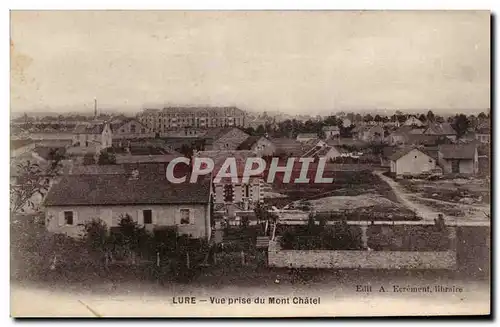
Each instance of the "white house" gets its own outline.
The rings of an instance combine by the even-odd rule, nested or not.
[[[52,186],[44,201],[44,205],[46,209],[46,226],[49,232],[63,233],[76,238],[82,235],[85,223],[97,218],[103,220],[109,228],[118,226],[122,218],[127,215],[140,225],[145,226],[147,230],[153,230],[157,227],[166,226],[172,226],[177,227],[178,233],[190,235],[195,238],[209,238],[211,234],[210,213],[211,183],[210,178],[199,179],[197,183],[188,183],[172,184],[165,178],[160,180],[158,175],[150,176],[131,173],[127,175],[79,175],[65,176],[57,183]]]
[[[460,174],[474,174],[478,173],[479,167],[478,160],[478,152],[476,144],[444,144],[439,146],[438,151],[439,164],[443,169],[443,173]]]
[[[434,169],[436,169],[436,160],[422,150],[417,148],[408,148],[395,152],[390,158],[390,170],[392,174],[399,175],[417,175],[430,172]]]
[[[340,135],[340,130],[338,126],[324,126],[322,129],[325,134],[325,138],[328,139],[330,139],[334,137],[339,137]]]
[[[350,127],[352,125],[352,121],[350,119],[346,118],[345,117],[342,121],[342,126],[345,128]]]
[[[296,138],[297,141],[302,142],[306,142],[315,139],[319,138],[318,137],[316,133],[299,133]]]
[[[138,119],[130,118],[115,123],[111,123],[111,127],[114,139],[124,139],[147,138],[151,138],[155,137],[155,133],[150,131],[148,127],[137,120]]]
[[[258,157],[271,156],[276,152],[276,146],[268,139],[262,136],[250,136],[242,143],[238,146],[237,150],[250,150],[256,153]]]
[[[80,149],[84,152],[93,152],[97,153],[104,149],[108,148],[112,146],[112,137],[113,133],[109,123],[90,123],[86,124],[81,124],[76,126],[73,133],[73,139],[72,146]]]

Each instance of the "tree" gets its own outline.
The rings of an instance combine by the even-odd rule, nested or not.
[[[429,122],[434,122],[435,118],[435,115],[434,114],[430,109],[427,114],[427,117],[426,117]]]
[[[131,258],[133,263],[135,263],[135,258],[138,253],[148,242],[150,238],[144,227],[139,226],[139,224],[132,219],[129,214],[125,214],[120,217],[120,223],[119,221],[118,231],[114,234],[114,238],[116,245],[120,246],[126,250]]]
[[[361,122],[363,119],[361,115],[361,113],[360,115],[359,113],[355,115],[355,119],[353,119],[357,122]]]
[[[418,119],[422,122],[424,122],[424,124],[427,120],[427,119],[426,115],[422,114],[421,114]]]
[[[10,186],[10,215],[22,213],[25,206],[34,210],[36,206],[32,198],[37,195],[44,196],[49,189],[51,180],[59,175],[61,166],[59,161],[52,162],[46,167],[41,167],[39,163],[28,161],[19,163],[16,165],[17,171],[17,175]]]
[[[363,121],[365,122],[369,122],[373,121],[373,116],[371,114],[367,114],[363,117]]]
[[[443,117],[438,115],[436,115],[435,118],[435,122],[440,123],[444,123],[445,121]]]
[[[470,121],[468,119],[464,114],[461,114],[456,116],[452,126],[455,130],[457,132],[457,136],[460,137],[464,135],[467,131],[470,125]]]
[[[111,165],[116,164],[116,156],[112,153],[109,152],[105,150],[102,150],[100,153],[98,160],[98,164],[101,165]]]
[[[378,114],[377,114],[374,119],[375,122],[381,122],[382,121],[382,117]]]
[[[105,266],[108,266],[109,253],[111,244],[107,226],[102,220],[97,218],[90,221],[85,224],[84,229],[84,234],[83,239],[89,250],[97,256],[99,260],[103,258],[105,259]]]
[[[487,117],[485,113],[483,112],[482,112],[478,114],[477,118],[480,120],[485,120]]]
[[[263,125],[259,125],[256,130],[255,133],[255,134],[260,136],[265,134],[266,130],[264,126]]]

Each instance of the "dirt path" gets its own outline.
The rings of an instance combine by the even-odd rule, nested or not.
[[[405,206],[409,209],[415,212],[417,216],[423,219],[423,220],[432,221],[438,217],[438,214],[443,214],[443,218],[450,220],[456,220],[456,218],[448,216],[434,208],[426,206],[411,200],[414,194],[410,194],[405,192],[404,188],[392,179],[386,176],[380,171],[374,171],[373,173],[379,177],[391,187],[399,202]]]

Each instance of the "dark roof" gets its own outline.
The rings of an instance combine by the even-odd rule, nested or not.
[[[113,122],[110,125],[112,131],[115,132],[120,128],[126,124],[133,121],[137,124],[143,127],[147,127],[135,118],[130,118],[130,117],[119,121]]]
[[[339,127],[337,126],[323,126],[322,130],[325,131],[340,131]]]
[[[475,155],[477,148],[475,144],[450,144],[448,145],[443,145],[439,146],[439,151],[444,159],[473,159]]]
[[[214,139],[215,140],[220,138],[231,131],[232,130],[236,128],[237,127],[218,127],[220,128],[215,128],[209,129],[207,133],[203,136],[203,138],[207,138]]]
[[[452,141],[445,136],[443,135],[439,135],[413,134],[409,134],[407,137],[407,142],[412,143],[410,144],[430,145],[434,145],[446,143],[451,143]]]
[[[70,168],[69,175],[116,175],[125,174],[125,168],[121,165],[75,165]]]
[[[410,147],[406,148],[400,149],[393,153],[389,158],[390,160],[395,161],[399,159],[407,154],[413,150],[417,150],[420,152],[421,152],[430,157],[432,157],[432,155],[428,153],[425,149],[416,147]]]
[[[53,159],[55,155],[62,156],[66,155],[66,148],[64,147],[36,147],[34,150],[40,157],[46,160],[51,160]]]
[[[166,153],[168,154],[154,155],[140,155],[122,154],[116,155],[116,164],[139,163],[167,163],[180,156],[177,154]]]
[[[318,138],[318,135],[315,133],[299,133],[297,136],[297,138]]]
[[[21,139],[19,140],[11,140],[10,145],[10,149],[13,150],[17,149],[30,144],[33,143],[34,143],[34,141],[30,139]]]
[[[457,134],[455,130],[453,128],[450,123],[444,122],[446,123],[430,123],[428,128],[425,133],[428,134],[429,129],[430,130],[434,133],[440,135],[455,135]]]
[[[160,179],[156,176],[140,176],[136,179],[132,179],[127,175],[81,175],[79,176],[64,176],[58,183],[53,185],[46,197],[44,203],[46,206],[71,205],[128,205],[149,204],[153,205],[158,204],[184,204],[205,203],[209,203],[210,187],[210,182],[209,178],[199,178],[197,183],[189,183],[189,178],[185,183],[175,184],[170,183],[166,178]]]
[[[238,146],[237,150],[251,150],[254,144],[258,142],[262,136],[250,136]]]
[[[103,132],[104,128],[104,123],[100,123],[96,124],[80,124],[75,127],[74,132],[74,133],[79,134],[100,134]]]

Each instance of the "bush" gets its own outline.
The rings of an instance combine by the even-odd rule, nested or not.
[[[359,250],[363,248],[361,236],[361,230],[356,226],[350,226],[345,222],[336,222],[333,227],[321,226],[314,225],[314,228],[308,228],[306,232],[290,229],[285,231],[280,241],[280,244],[283,249],[292,250]]]

